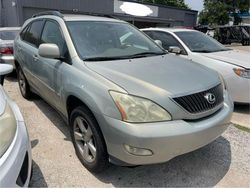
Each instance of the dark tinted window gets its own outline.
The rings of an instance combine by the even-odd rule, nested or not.
[[[26,33],[24,39],[24,40],[36,46],[37,48],[40,44],[40,36],[42,29],[44,21],[40,20],[38,21],[36,21],[31,24],[30,28]]]
[[[151,31],[142,31],[149,36],[149,37],[153,39],[153,35]]]
[[[31,27],[27,26],[21,31],[20,36],[20,37],[23,41],[25,36],[25,35],[27,31],[27,30]]]
[[[55,44],[59,47],[61,55],[64,56],[67,50],[65,41],[63,37],[60,29],[58,24],[50,21],[47,21],[44,27],[44,29],[41,38],[41,43],[51,43]]]
[[[175,46],[180,48],[181,50],[182,48],[182,54],[186,54],[185,50],[181,44],[170,34],[164,32],[156,31],[152,31],[148,32],[144,32],[147,34],[152,38],[155,40],[160,40],[162,43],[163,48],[167,50],[168,50],[170,46]]]
[[[14,40],[19,31],[17,30],[10,30],[8,31],[0,31],[0,39],[3,40]]]
[[[153,37],[157,39],[154,40],[158,39],[161,40],[164,48],[165,49],[169,50],[167,49],[171,46],[178,46],[178,47],[180,46],[178,41],[172,36],[169,34],[162,32],[153,32]]]

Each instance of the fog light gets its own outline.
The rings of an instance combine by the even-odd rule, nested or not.
[[[149,156],[153,154],[153,152],[151,150],[147,149],[139,148],[131,146],[125,144],[124,146],[127,152],[134,155],[143,156]]]

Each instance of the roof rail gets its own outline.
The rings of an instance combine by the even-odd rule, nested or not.
[[[85,12],[80,11],[76,9],[76,10],[74,9],[72,10],[61,10],[60,13],[65,14],[75,14],[82,15],[97,16],[111,18],[116,19],[120,19],[112,15],[108,14],[101,13]]]
[[[45,12],[41,12],[33,15],[32,18],[33,18],[46,15],[52,15],[57,16],[61,18],[65,17],[58,11],[43,11]]]
[[[52,11],[48,11],[40,12],[36,14],[35,14],[32,16],[33,18],[46,15],[52,15],[57,16],[61,18],[65,17],[62,15],[64,14],[73,14],[84,15],[97,16],[111,18],[116,19],[120,19],[116,17],[109,14],[98,13],[88,12],[84,12],[72,9],[74,10],[70,11],[72,10],[68,10]]]

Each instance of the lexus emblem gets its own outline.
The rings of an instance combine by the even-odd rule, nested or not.
[[[210,93],[206,93],[204,97],[206,99],[209,104],[214,104],[216,100],[216,98],[214,94]]]

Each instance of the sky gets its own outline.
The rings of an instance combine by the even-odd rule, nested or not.
[[[192,10],[196,10],[200,12],[203,8],[203,0],[185,0],[185,3],[189,5],[189,6]]]

